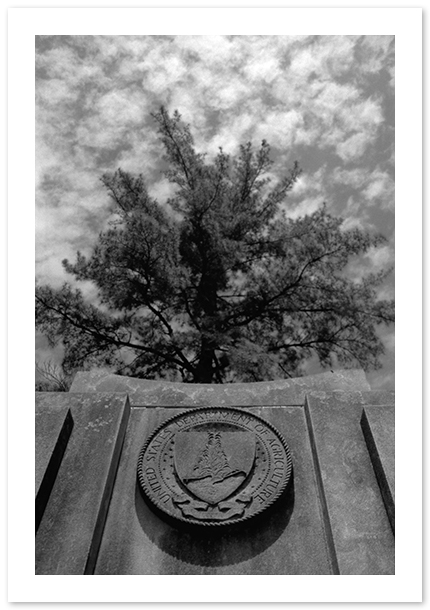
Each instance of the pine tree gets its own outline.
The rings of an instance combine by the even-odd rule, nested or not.
[[[161,204],[149,195],[142,175],[134,176],[120,169],[101,178],[117,212],[108,229],[101,233],[90,257],[78,253],[75,263],[63,260],[64,269],[77,280],[93,281],[98,290],[98,305],[87,303],[79,290],[66,283],[59,291],[45,285],[36,288],[36,324],[53,346],[62,341],[65,351],[63,365],[65,372],[102,365],[131,376],[209,383],[273,379],[302,374],[304,362],[315,355],[324,368],[335,365],[377,368],[384,350],[376,327],[394,322],[394,301],[378,299],[378,290],[391,270],[365,276],[359,282],[348,277],[350,260],[384,244],[384,238],[357,228],[344,230],[341,218],[331,216],[324,205],[314,213],[293,220],[285,214],[285,200],[301,173],[297,163],[272,187],[267,176],[272,165],[269,145],[264,140],[257,151],[249,143],[241,146],[233,159],[220,150],[212,162],[196,151],[189,126],[183,124],[177,111],[171,117],[163,107],[154,116],[165,151],[168,178],[176,188],[174,196]]]

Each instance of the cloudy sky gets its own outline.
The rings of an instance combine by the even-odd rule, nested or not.
[[[150,114],[163,105],[170,111],[177,109],[191,126],[198,149],[213,154],[222,146],[227,153],[234,153],[239,143],[253,141],[257,147],[263,138],[271,144],[274,162],[273,173],[279,176],[297,159],[304,171],[289,198],[286,212],[293,217],[316,210],[325,201],[330,211],[345,218],[345,226],[360,226],[385,235],[388,240],[386,247],[368,254],[365,264],[369,271],[394,263],[394,36],[36,36],[36,274],[38,281],[56,286],[73,279],[62,272],[61,259],[74,259],[76,249],[88,254],[97,236],[109,220],[108,199],[99,179],[103,172],[118,169],[144,173],[152,194],[162,201],[169,193],[169,185],[159,174],[160,147]],[[386,349],[382,370],[367,375],[373,389],[394,388],[394,329],[382,331]],[[59,356],[49,351],[42,337],[36,337],[37,360]],[[394,297],[394,278],[383,287],[381,296]],[[91,286],[83,287],[91,298]]]

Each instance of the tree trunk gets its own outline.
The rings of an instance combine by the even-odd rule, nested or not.
[[[202,343],[202,348],[200,358],[194,374],[194,383],[212,383],[214,372],[213,365],[214,353],[214,349],[203,338]]]

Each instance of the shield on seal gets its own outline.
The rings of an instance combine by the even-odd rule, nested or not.
[[[235,431],[215,429],[193,430],[176,433],[174,443],[175,469],[179,478],[188,491],[197,498],[209,504],[214,505],[227,498],[237,490],[249,474],[255,460],[256,438],[253,432],[239,430]]]

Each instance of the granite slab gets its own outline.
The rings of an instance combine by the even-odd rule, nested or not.
[[[45,393],[38,399],[49,409],[58,404],[70,410],[74,421],[74,427],[53,488],[36,536],[36,574],[48,574],[77,575],[89,574],[93,571],[108,508],[130,409],[126,395],[96,394]]]
[[[305,408],[308,420],[322,501],[327,523],[330,527],[332,540],[336,555],[340,575],[370,575],[395,574],[394,538],[361,428],[360,421],[364,400],[370,400],[371,396],[355,392],[334,392],[324,393],[318,392],[307,395]]]
[[[253,407],[252,412],[274,425],[287,441],[293,458],[293,483],[288,493],[273,510],[263,514],[258,521],[250,521],[236,531],[224,533],[218,530],[215,536],[194,533],[168,523],[152,511],[145,501],[139,487],[136,472],[139,453],[149,434],[159,425],[175,414],[184,411],[180,409],[133,408],[131,413],[118,473],[95,571],[97,575],[120,574],[140,575],[249,574],[333,574],[333,562],[328,545],[323,521],[305,415],[302,407]]]

